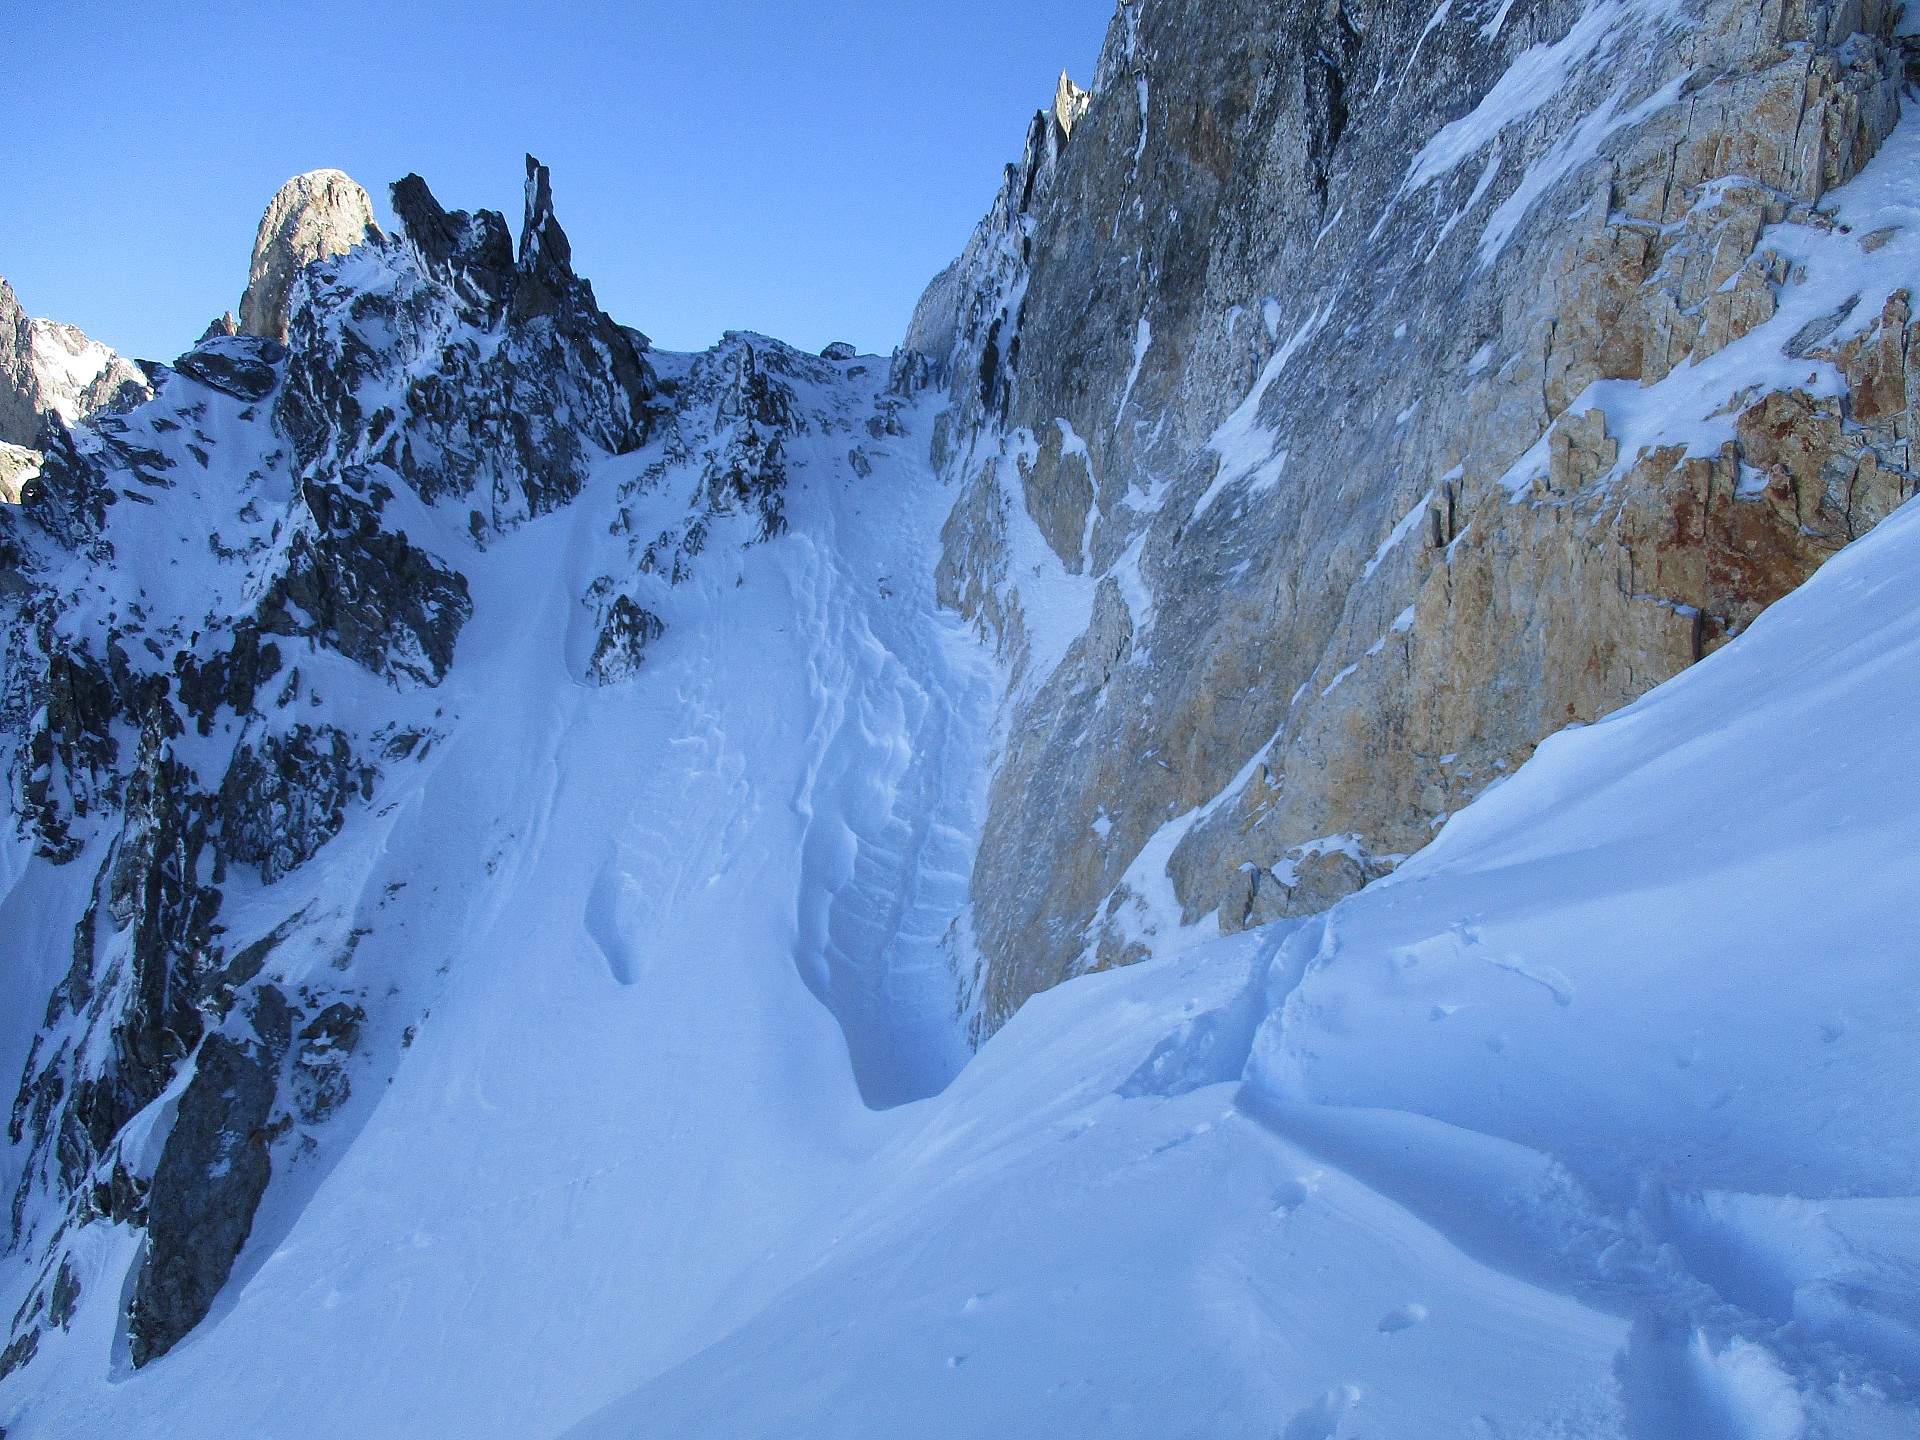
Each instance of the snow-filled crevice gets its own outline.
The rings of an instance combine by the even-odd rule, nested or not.
[[[809,986],[841,1024],[862,1097],[881,1109],[940,1092],[966,1062],[959,950],[982,799],[985,690],[954,662],[964,643],[926,614],[901,625],[868,613],[857,577],[838,571],[824,553],[804,602],[807,625],[821,640],[808,662],[808,684],[816,706],[816,749],[794,801],[804,818],[797,962]]]

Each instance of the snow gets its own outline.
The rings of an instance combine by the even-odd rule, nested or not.
[[[1579,73],[1608,58],[1650,25],[1684,23],[1685,15],[1676,0],[1598,0],[1582,9],[1566,33],[1555,41],[1534,45],[1517,57],[1471,111],[1443,127],[1415,153],[1402,184],[1377,221],[1374,238],[1383,230],[1396,202],[1444,178],[1474,156],[1494,145],[1468,200],[1449,217],[1436,238],[1428,258],[1486,194],[1502,167],[1503,153],[1495,144],[1504,131],[1555,101]],[[1498,255],[1533,205],[1564,177],[1598,155],[1601,144],[1617,130],[1642,121],[1678,99],[1683,77],[1623,111],[1624,92],[1614,92],[1530,166],[1515,191],[1496,209],[1481,237],[1479,248],[1483,266]],[[1481,31],[1487,41],[1496,40],[1511,5],[1505,3]]]
[[[617,764],[555,793],[544,843],[478,934],[374,1116],[227,1316],[134,1380],[49,1391],[18,1433],[253,1433],[434,1433],[834,1435],[977,1434],[1249,1433],[1775,1435],[1843,1416],[1857,1435],[1912,1433],[1902,1336],[1920,1244],[1909,961],[1920,941],[1908,896],[1920,801],[1907,682],[1920,658],[1920,511],[1910,505],[1706,662],[1621,713],[1548,742],[1516,776],[1453,818],[1430,848],[1325,917],[1207,943],[1174,931],[1162,959],[1073,982],[1030,1002],[938,1096],[880,1113],[860,1104],[838,1030],[794,977],[771,896],[792,893],[781,806],[757,808],[633,986],[615,985],[578,936],[579,846],[692,824],[686,808],[637,807]],[[770,639],[750,680],[694,660],[721,632],[695,638],[628,698],[575,695],[559,725],[568,751],[637,754],[634,705],[673,716],[689,680],[750,764],[723,783],[760,790],[804,687],[764,696],[794,641]],[[767,546],[746,566],[757,624],[776,619],[792,562]],[[563,547],[564,515],[500,568],[493,585]],[[263,1343],[285,1363],[237,1363]],[[1153,845],[1162,867],[1184,825]]]
[[[1190,948],[1127,971],[1089,976],[1033,1000],[942,1096],[904,1113],[864,1187],[813,1220],[813,1263],[753,1319],[572,1432],[584,1439],[692,1433],[886,1435],[910,1412],[918,1433],[1193,1433],[1313,1434],[1671,1436],[1913,1433],[1898,1317],[1911,1315],[1920,1205],[1911,1195],[1920,1099],[1905,1081],[1920,1019],[1903,999],[1920,927],[1908,905],[1920,781],[1902,758],[1914,742],[1905,682],[1920,659],[1920,508],[1910,506],[1702,665],[1609,719],[1550,741],[1516,777],[1453,819],[1432,847],[1328,915]]]
[[[1363,569],[1363,580],[1370,579],[1387,557],[1418,525],[1433,501],[1437,492],[1430,488],[1396,524],[1390,533],[1381,543]]]
[[[1427,255],[1429,264],[1436,257],[1441,247],[1461,221],[1476,209],[1496,179],[1504,160],[1504,153],[1497,147],[1488,158],[1468,198],[1448,219],[1438,233]]]
[[[1077,575],[1067,569],[1027,509],[1018,467],[1022,455],[1029,465],[1039,451],[1030,434],[1022,432],[1001,445],[1002,454],[993,462],[1007,529],[1007,569],[999,588],[1006,609],[1017,612],[1025,654],[1010,682],[1020,693],[1030,693],[1054,673],[1091,622],[1099,579],[1085,570]],[[1082,537],[1083,554],[1090,545],[1097,506]]]
[[[117,357],[109,347],[88,338],[72,327],[38,318],[30,326],[30,363],[36,372],[46,401],[70,426],[80,421],[79,398]]]
[[[1534,113],[1558,95],[1576,71],[1612,39],[1629,12],[1629,0],[1600,0],[1583,11],[1565,35],[1555,42],[1538,44],[1523,52],[1505,71],[1471,112],[1443,127],[1414,157],[1400,193],[1408,194],[1444,176],[1490,143],[1509,125]]]
[[[1132,364],[1116,413],[1116,425],[1123,419],[1133,391],[1152,341],[1152,330],[1149,322],[1143,315],[1137,322]]]
[[[1358,661],[1344,667],[1336,673],[1328,685],[1320,693],[1322,699],[1327,698],[1348,678],[1358,670]]]

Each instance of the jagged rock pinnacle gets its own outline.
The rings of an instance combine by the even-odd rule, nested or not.
[[[346,252],[370,238],[381,236],[367,192],[340,170],[322,169],[294,177],[281,187],[266,210],[257,233],[247,288],[239,307],[240,332],[285,342],[287,335],[286,301],[294,277],[305,265]]]
[[[1059,127],[1063,138],[1070,138],[1073,129],[1090,105],[1091,97],[1090,91],[1080,88],[1063,70],[1059,78],[1053,109],[1054,118]]]

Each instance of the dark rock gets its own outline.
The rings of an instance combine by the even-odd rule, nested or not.
[[[526,170],[525,210],[516,269],[516,282],[509,313],[511,321],[522,324],[542,316],[558,316],[568,309],[578,282],[572,271],[570,243],[553,213],[550,172],[530,155],[525,157]]]
[[[280,673],[282,659],[279,647],[270,641],[263,642],[258,626],[244,621],[233,630],[231,646],[202,662],[184,650],[176,658],[175,664],[180,702],[195,719],[200,735],[210,735],[213,720],[223,705],[242,717],[253,713],[258,690]]]
[[[198,347],[175,361],[175,370],[205,385],[246,402],[254,402],[266,398],[277,386],[279,378],[276,368],[286,357],[285,347],[272,340],[236,336],[206,338]]]
[[[390,186],[391,204],[406,236],[430,274],[454,286],[468,303],[480,307],[488,324],[497,322],[513,286],[513,258],[511,239],[505,221],[496,211],[483,210],[473,214],[463,211],[447,212],[436,200],[422,177],[412,173]]]
[[[254,1214],[272,1173],[265,1132],[275,1091],[271,1060],[264,1047],[213,1034],[201,1047],[194,1075],[180,1099],[177,1117],[154,1174],[148,1200],[147,1243],[128,1316],[132,1362],[137,1368],[166,1353],[207,1314],[250,1233]]]
[[[836,362],[850,361],[857,358],[858,352],[855,346],[846,342],[832,342],[820,352],[822,358]]]
[[[4,1379],[33,1359],[36,1354],[41,1331],[35,1326],[14,1339],[0,1354],[0,1379]]]
[[[304,908],[269,934],[247,945],[234,954],[209,987],[209,1000],[222,1020],[232,1007],[238,991],[258,976],[268,957],[294,932],[306,915]],[[268,1030],[259,1028],[264,1024],[271,1028],[286,1028],[274,1017],[287,1009],[285,999],[273,986],[264,986],[256,999],[255,1028],[264,1040],[273,1040]],[[287,1037],[282,1035],[279,1043],[284,1047]]]
[[[70,430],[55,416],[42,428],[36,443],[42,455],[40,473],[22,487],[19,504],[24,514],[59,546],[74,552],[94,544],[104,523],[112,491],[102,467],[79,452]]]
[[[287,570],[271,584],[258,609],[258,624],[267,634],[310,636],[394,682],[438,686],[451,664],[456,641],[472,610],[465,576],[443,567],[401,535],[382,528],[379,507],[336,487],[307,481],[301,488],[314,528],[301,530],[289,548]]]
[[[553,213],[549,173],[529,156],[526,211],[517,261],[500,215],[444,211],[418,176],[408,176],[393,187],[394,205],[426,286],[399,285],[391,293],[344,295],[321,288],[290,324],[297,356],[275,414],[303,466],[343,470],[371,457],[390,467],[426,498],[470,497],[500,529],[564,504],[577,494],[596,450],[624,454],[644,443],[657,417],[655,376],[645,358],[646,336],[615,323],[599,310],[590,285],[572,273],[569,244]],[[420,355],[393,345],[391,335],[436,334],[433,309],[450,304],[458,322],[501,337],[498,345],[450,344]],[[405,397],[399,407],[364,416],[358,395],[373,391]]]
[[[334,728],[312,729],[300,724],[283,737],[271,735],[257,744],[242,744],[224,779],[219,796],[223,853],[230,860],[259,865],[263,881],[269,885],[303,863],[342,828],[349,800],[370,798],[376,773],[372,766],[357,764],[347,735]]]
[[[664,633],[664,622],[623,593],[613,601],[602,624],[597,645],[589,665],[589,676],[596,684],[609,685],[629,678],[640,669],[645,647]]]
[[[326,1120],[350,1096],[351,1088],[345,1064],[357,1048],[366,1016],[362,1006],[336,1001],[300,1030],[301,1045],[292,1070],[293,1101],[303,1119],[315,1123]]]
[[[74,1268],[71,1256],[64,1256],[61,1261],[50,1297],[48,1312],[49,1323],[65,1331],[77,1307],[82,1288]]]
[[[704,494],[713,513],[757,512],[761,520],[761,539],[785,532],[784,501],[787,475],[782,444],[782,436],[798,428],[793,389],[778,378],[755,344],[743,342],[730,352],[722,369],[723,385],[715,410],[716,429],[728,430],[725,447],[707,466]]]

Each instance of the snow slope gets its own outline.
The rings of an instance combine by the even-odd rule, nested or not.
[[[464,561],[476,606],[452,677],[417,703],[437,741],[309,864],[229,917],[237,935],[296,919],[318,936],[356,931],[344,954],[315,939],[310,978],[382,994],[376,1035],[353,1070],[354,1097],[271,1191],[216,1311],[164,1362],[131,1374],[112,1305],[86,1305],[0,1393],[6,1434],[553,1434],[633,1381],[714,1339],[764,1287],[765,1254],[781,1233],[854,1178],[887,1129],[863,1101],[848,1043],[874,1054],[869,1086],[939,1088],[965,1054],[954,964],[939,947],[971,861],[990,674],[931,601],[932,551],[947,498],[923,465],[926,414],[907,408],[898,437],[856,431],[871,477],[849,470],[847,431],[871,414],[887,368],[870,360],[802,393],[814,426],[787,443],[789,534],[750,546],[745,516],[713,538],[695,578],[661,591],[670,629],[633,683],[592,689],[573,678],[569,645],[616,506],[641,526],[685,508],[674,483],[635,498],[627,485],[659,448],[605,463],[580,499]],[[121,1289],[138,1255],[138,1231],[97,1221],[77,1233],[83,1294]],[[67,873],[24,863],[13,906],[37,914],[31,890]],[[33,1280],[24,1253],[7,1260],[9,1294]],[[188,507],[197,493],[182,486],[161,503]]]

